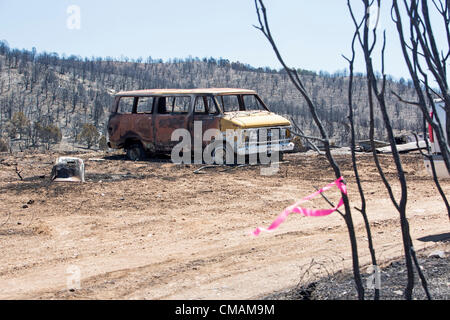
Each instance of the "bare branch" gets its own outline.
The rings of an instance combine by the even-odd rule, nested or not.
[[[19,171],[17,164],[15,167],[15,171],[17,175],[20,179],[21,180],[23,181],[23,178],[21,174],[23,170],[21,170]]]
[[[396,199],[392,191],[390,184],[385,177],[378,162],[378,156],[373,149],[374,158],[380,175],[387,189],[392,202],[399,213],[401,222],[402,236],[404,248],[408,279],[405,291],[405,296],[407,300],[412,300],[412,291],[414,287],[414,275],[412,258],[410,252],[412,245],[409,228],[409,224],[406,215],[407,193],[407,185],[405,175],[397,147],[389,115],[387,111],[385,96],[385,84],[386,78],[384,70],[384,58],[386,43],[384,35],[383,46],[381,53],[382,55],[382,61],[383,81],[381,90],[379,89],[375,75],[371,57],[373,45],[369,45],[369,32],[367,23],[364,28],[364,39],[362,48],[364,55],[367,70],[369,99],[371,124],[371,139],[372,147],[374,150],[373,131],[373,110],[372,91],[374,92],[377,99],[378,104],[380,108],[392,151],[392,155],[395,165],[399,182],[401,186],[401,195],[399,203]],[[369,0],[363,0],[366,12],[369,10]],[[376,33],[376,26],[373,32]]]
[[[329,197],[327,197],[322,193],[320,193],[320,194],[325,201],[333,208],[335,208],[336,207],[334,203],[327,198]],[[337,212],[343,217],[345,217],[345,214],[343,213],[338,209],[335,211]],[[318,191],[321,189],[316,186],[313,187],[315,188],[317,192]]]
[[[332,155],[328,136],[322,123],[317,114],[316,107],[304,86],[297,71],[288,67],[282,57],[271,34],[267,16],[267,12],[262,0],[255,0],[255,5],[257,9],[258,20],[260,24],[260,29],[266,37],[271,45],[280,63],[281,63],[288,75],[290,80],[306,101],[310,112],[324,142],[325,151],[327,159],[334,171],[336,178],[340,178],[342,175],[339,167]],[[345,220],[349,233],[352,252],[353,272],[359,299],[364,300],[364,289],[362,282],[360,271],[356,237],[354,228],[348,196],[343,192],[341,191],[345,209],[344,221]]]
[[[377,262],[373,241],[370,224],[368,218],[366,210],[366,202],[364,192],[359,174],[357,163],[355,150],[356,146],[355,129],[354,123],[353,106],[353,91],[354,69],[354,63],[356,55],[355,46],[356,39],[359,34],[359,28],[357,28],[354,34],[351,47],[352,53],[351,59],[344,57],[348,61],[350,74],[349,79],[348,98],[349,114],[348,118],[350,123],[351,133],[351,147],[352,163],[353,169],[359,192],[361,201],[361,209],[357,209],[361,214],[364,221],[367,234],[368,241],[368,245],[371,256],[373,266],[377,266]],[[374,288],[374,300],[379,300],[380,292],[379,288]]]
[[[399,95],[395,92],[396,91],[391,90],[391,93],[401,102],[412,105],[420,106],[420,103],[418,102],[414,102],[406,100],[405,100]]]

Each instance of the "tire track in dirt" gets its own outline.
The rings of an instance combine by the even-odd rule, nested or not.
[[[281,263],[291,261],[292,255],[281,259],[279,255],[291,251],[293,237],[297,243],[308,239],[308,243],[314,243],[323,236],[311,232],[303,233],[301,238],[296,232],[288,232],[275,235],[276,243],[273,247],[268,238],[265,243],[250,249],[242,249],[238,247],[231,248],[220,254],[209,254],[209,249],[198,253],[199,258],[191,259],[181,256],[176,259],[171,259],[158,263],[132,268],[124,269],[104,274],[100,274],[83,280],[83,289],[75,295],[67,292],[67,290],[60,291],[56,294],[56,298],[89,298],[91,293],[95,293],[96,297],[103,298],[111,298],[110,294],[114,291],[114,297],[124,299],[132,297],[139,298],[163,299],[176,297],[184,292],[188,288],[197,286],[210,288],[216,286],[220,288],[221,279],[234,278],[257,271],[265,268],[259,268],[246,262],[248,257],[260,254],[266,258],[273,254],[277,261],[266,261],[266,263]],[[334,227],[331,231],[327,228],[321,228],[317,231],[330,231],[326,234],[331,238],[345,238],[346,234],[345,227]],[[158,292],[159,288],[164,289],[170,283],[184,283],[181,287],[177,286],[169,293],[158,296],[148,295],[148,291]],[[325,244],[306,253],[310,257],[319,257],[330,251]],[[395,228],[397,223],[394,218],[381,224],[375,223],[374,231],[382,228],[386,232],[391,232],[386,227]],[[398,249],[388,253],[390,256],[399,254],[399,246],[395,244],[390,246]],[[197,277],[199,273],[206,273],[213,272],[208,279]],[[49,292],[48,295],[40,293],[34,297],[52,297],[53,293]],[[413,217],[410,222],[419,221],[422,217]],[[368,258],[367,254],[362,256],[363,260]],[[305,259],[299,258],[302,262],[307,263]],[[226,270],[226,273],[220,273],[219,270]],[[285,249],[280,252],[281,247]],[[350,258],[345,256],[344,260]]]

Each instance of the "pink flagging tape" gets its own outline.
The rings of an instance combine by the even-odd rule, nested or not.
[[[347,189],[342,176],[334,182],[326,186],[312,194],[302,199],[296,203],[289,207],[284,210],[267,229],[262,228],[258,228],[251,234],[254,236],[258,236],[261,232],[265,231],[267,232],[272,231],[285,221],[288,216],[292,213],[296,213],[311,217],[320,217],[329,215],[338,210],[342,206],[344,202],[342,196],[339,202],[334,208],[330,209],[320,209],[318,210],[303,208],[299,206],[303,203],[309,201],[314,198],[318,195],[330,189],[334,186],[336,186],[340,189],[343,194],[347,195]]]

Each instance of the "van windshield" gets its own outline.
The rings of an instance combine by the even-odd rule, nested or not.
[[[243,101],[245,108],[246,111],[267,111],[263,104],[261,102],[257,97],[256,95],[243,95]]]

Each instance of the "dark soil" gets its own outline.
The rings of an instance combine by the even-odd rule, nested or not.
[[[350,272],[337,272],[337,273],[318,279],[318,280],[283,291],[274,293],[263,298],[269,300],[353,300],[357,299],[357,294],[352,273]],[[428,250],[417,253],[419,263],[427,281],[430,294],[433,300],[450,300],[450,258],[449,251],[445,252],[445,258],[429,255],[437,250]],[[385,267],[381,268],[380,300],[403,300],[405,287],[407,282],[407,273],[404,259],[399,259],[391,262]],[[413,299],[418,300],[426,300],[427,298],[419,277],[415,269],[415,286],[413,292]],[[374,289],[368,289],[368,282],[372,283],[370,276],[371,275],[367,274],[363,276],[363,281],[365,288],[365,300],[372,300],[374,297]]]

